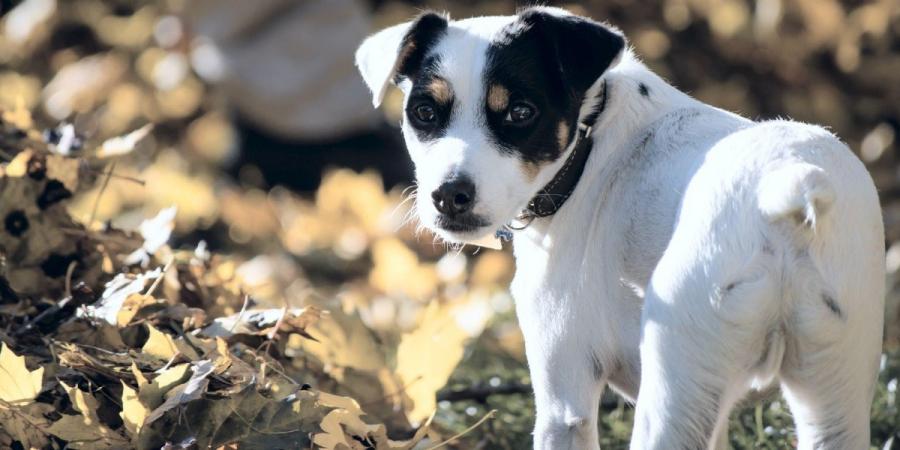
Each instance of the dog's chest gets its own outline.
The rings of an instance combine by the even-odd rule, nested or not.
[[[557,229],[553,234],[553,238],[541,237],[545,231],[539,225],[515,237],[514,246],[516,261],[516,273],[511,286],[511,291],[516,301],[521,320],[523,314],[537,316],[535,320],[544,322],[555,317],[565,320],[576,320],[604,307],[600,305],[615,286],[615,278],[609,270],[613,268],[602,261],[614,259],[616,241],[597,233],[578,227],[563,231]],[[594,222],[591,226],[601,225]]]

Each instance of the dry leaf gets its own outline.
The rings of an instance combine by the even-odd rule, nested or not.
[[[81,163],[79,159],[72,158],[56,155],[48,155],[46,159],[46,176],[50,179],[54,179],[62,183],[65,188],[70,192],[77,192],[79,185],[80,167]]]
[[[146,418],[144,424],[149,424],[160,418],[165,413],[175,407],[200,398],[201,395],[206,392],[208,382],[207,377],[214,372],[214,366],[212,362],[208,360],[193,362],[191,367],[193,374],[187,382],[172,389],[165,394],[166,398],[165,402],[150,413]]]
[[[33,403],[21,406],[15,406],[0,402],[0,431],[5,431],[12,438],[19,441],[27,448],[45,448],[48,444],[47,434],[46,430],[49,426],[49,422],[43,415],[54,410],[51,405],[40,403]]]
[[[74,409],[81,413],[80,415],[63,415],[61,419],[53,423],[46,431],[68,442],[69,447],[75,449],[124,449],[129,447],[129,443],[124,437],[112,430],[102,423],[97,415],[98,402],[92,395],[81,390],[76,387],[61,383],[68,395]]]
[[[462,358],[466,342],[480,334],[491,312],[483,305],[483,300],[469,296],[466,300],[443,305],[436,301],[432,302],[426,309],[418,327],[411,332],[403,335],[397,351],[397,363],[396,372],[405,387],[405,394],[413,401],[413,407],[407,412],[407,416],[412,423],[419,423],[433,413],[436,407],[435,393],[446,384],[450,375]],[[471,324],[465,321],[475,319]]]
[[[138,391],[134,390],[123,381],[121,381],[123,390],[121,399],[122,407],[122,411],[120,415],[126,428],[131,435],[135,437],[138,435],[144,423],[150,412],[147,407],[143,405],[138,396]]]
[[[144,307],[155,305],[162,303],[155,298],[151,296],[140,294],[131,294],[126,299],[122,305],[117,315],[117,324],[120,328],[128,325],[140,311]]]
[[[192,361],[200,357],[197,353],[183,338],[175,339],[169,335],[160,331],[148,323],[147,325],[149,336],[142,348],[143,352],[147,354],[166,361],[173,359],[179,353]]]
[[[311,448],[310,433],[318,430],[318,424],[327,411],[315,402],[315,394],[308,391],[300,391],[293,395],[280,400],[267,397],[258,392],[256,385],[251,384],[245,388],[225,398],[204,398],[187,404],[183,415],[194,419],[191,432],[175,435],[169,440],[179,440],[189,436],[197,436],[196,444],[198,448],[218,448],[222,446],[235,445],[242,450],[302,449]]]
[[[165,394],[188,379],[191,373],[190,364],[181,364],[167,369],[160,374],[151,382],[140,387],[139,394],[140,401],[149,408],[155,408],[163,402]]]
[[[433,418],[433,413],[423,426],[419,428],[412,439],[404,441],[392,441],[387,436],[387,430],[385,426],[380,424],[368,424],[361,419],[365,413],[354,399],[320,392],[317,400],[320,405],[334,409],[323,418],[320,424],[322,432],[313,435],[313,443],[325,450],[333,450],[356,449],[365,450],[371,448],[378,450],[409,450],[424,438]]]
[[[148,281],[153,280],[162,276],[162,271],[160,267],[156,269],[142,274],[134,275],[122,273],[117,276],[107,283],[101,298],[95,305],[91,305],[86,308],[88,316],[104,320],[111,325],[116,325],[118,314],[124,302],[130,295],[142,292]]]
[[[123,136],[111,138],[105,141],[96,153],[99,158],[107,158],[115,156],[119,156],[127,154],[133,151],[137,144],[149,134],[153,128],[153,124],[147,124],[142,127],[131,132]]]
[[[202,330],[201,334],[211,337],[222,337],[227,338],[237,334],[248,334],[259,335],[266,334],[270,328],[280,323],[278,332],[297,333],[314,340],[305,330],[310,326],[318,321],[322,313],[321,309],[314,306],[304,308],[282,309],[251,309],[227,316],[214,319],[212,323]]]
[[[178,210],[176,206],[172,206],[161,210],[155,217],[143,221],[139,227],[139,230],[144,240],[142,247],[136,250],[131,254],[125,258],[124,263],[128,265],[139,264],[143,267],[146,267],[152,257],[161,247],[167,243],[175,226],[175,218]]]
[[[0,400],[10,405],[22,405],[32,402],[40,392],[42,386],[43,366],[31,371],[26,368],[24,357],[17,355],[3,343],[0,347]]]
[[[19,96],[16,100],[15,109],[11,110],[3,111],[1,117],[3,122],[9,123],[21,130],[30,130],[33,126],[33,119],[30,111],[26,107],[24,99]]]
[[[173,339],[168,335],[160,331],[148,323],[147,325],[149,336],[142,348],[142,351],[152,356],[165,360],[170,360],[176,356],[179,352],[178,348]]]

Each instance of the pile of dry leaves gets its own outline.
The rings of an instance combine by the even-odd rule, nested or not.
[[[40,131],[26,108],[2,111],[0,122],[0,320],[0,446],[7,448],[244,448],[409,449],[424,439],[437,446],[446,436],[429,427],[435,408],[435,396],[463,355],[464,343],[480,334],[494,310],[489,306],[510,268],[506,254],[482,258],[469,275],[465,254],[452,255],[436,263],[424,262],[385,225],[400,196],[385,195],[375,177],[336,172],[324,184],[315,203],[287,194],[259,199],[236,190],[220,189],[225,223],[230,209],[246,235],[276,233],[295,258],[331,259],[357,268],[361,275],[336,284],[333,291],[305,287],[289,300],[270,259],[229,257],[211,253],[202,240],[183,251],[167,245],[178,222],[178,207],[165,208],[127,232],[97,218],[104,196],[122,195],[112,184],[147,190],[139,169],[131,176],[116,172],[116,163],[152,131],[148,126],[101,143],[89,143],[68,124]],[[85,219],[74,220],[78,202],[91,205]],[[392,325],[397,315],[408,317],[399,331]],[[459,290],[463,281],[483,289]],[[279,277],[310,280],[292,272]],[[354,196],[340,194],[355,183]],[[257,215],[246,212],[255,203]],[[402,303],[409,311],[394,311]]]

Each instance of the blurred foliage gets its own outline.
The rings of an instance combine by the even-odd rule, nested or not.
[[[332,171],[312,198],[228,178],[222,172],[240,146],[223,93],[202,78],[217,64],[209,42],[192,34],[178,16],[185,0],[134,2],[106,0],[2,2],[0,25],[0,246],[0,368],[33,382],[18,391],[0,390],[0,445],[100,448],[242,444],[239,449],[318,444],[327,447],[404,448],[385,437],[420,440],[422,449],[463,431],[495,409],[496,415],[449,445],[456,448],[528,448],[533,417],[528,375],[507,287],[514,266],[509,252],[449,252],[407,223],[410,206],[400,191],[385,192],[377,174]],[[868,164],[883,196],[888,244],[889,295],[886,314],[886,347],[872,421],[873,444],[886,449],[900,436],[900,414],[896,401],[900,364],[900,244],[900,186],[895,139],[900,123],[900,9],[897,1],[839,2],[832,0],[604,0],[559,5],[619,26],[651,68],[702,100],[758,119],[784,115],[831,126]],[[735,448],[787,448],[795,442],[789,412],[774,392],[733,414],[730,439]],[[512,1],[379,2],[373,22],[379,27],[409,19],[423,6],[449,10],[454,17],[513,12]],[[626,448],[633,409],[612,394],[604,398],[600,424],[603,448]],[[399,96],[393,91],[384,112],[393,123],[399,113]]]

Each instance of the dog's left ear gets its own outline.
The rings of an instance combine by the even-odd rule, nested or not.
[[[373,105],[377,108],[382,101],[389,83],[397,83],[402,77],[409,77],[419,69],[427,53],[446,31],[449,19],[444,15],[433,12],[425,12],[412,21],[387,28],[367,38],[356,51],[355,58],[356,64],[364,80],[373,93]]]
[[[562,9],[549,7],[535,7],[520,12],[519,19],[523,26],[523,33],[535,33],[541,42],[541,46],[546,56],[555,60],[559,64],[556,68],[562,76],[563,83],[577,95],[582,95],[608,70],[616,65],[620,59],[626,44],[625,38],[617,29],[580,16],[574,15]]]

